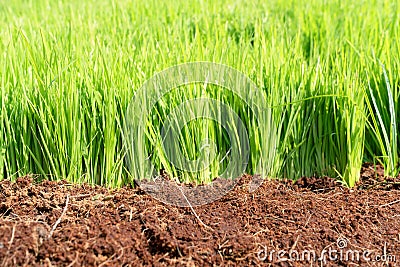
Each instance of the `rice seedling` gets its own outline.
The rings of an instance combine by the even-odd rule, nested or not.
[[[35,1],[17,1],[0,5],[0,67],[1,86],[0,103],[0,178],[15,178],[29,173],[38,174],[44,179],[67,179],[74,182],[87,182],[111,186],[119,186],[164,170],[181,181],[208,182],[233,167],[229,162],[235,158],[233,147],[238,148],[248,158],[244,165],[230,171],[260,174],[264,177],[293,179],[311,175],[336,177],[351,187],[357,182],[362,162],[378,162],[384,164],[386,176],[398,175],[399,89],[399,4],[391,1],[374,1],[368,4],[346,0],[326,3],[319,1],[253,1],[203,2],[181,1],[177,4],[154,1],[57,1]],[[138,110],[148,114],[140,131],[132,133],[135,143],[126,143],[126,121],[136,115],[129,112],[128,107],[136,93],[154,74],[176,65],[195,61],[208,61],[232,67],[251,79],[261,93],[256,96],[259,108],[252,107],[236,92],[212,83],[185,84],[163,95],[154,95],[159,101],[153,106],[146,106],[146,98]],[[197,105],[194,99],[218,100],[219,110],[209,102]],[[150,168],[144,167],[143,162],[151,162]],[[223,109],[231,115],[221,116]],[[184,116],[191,119],[182,124]],[[171,138],[168,129],[176,133]],[[249,152],[243,149],[248,144]]]

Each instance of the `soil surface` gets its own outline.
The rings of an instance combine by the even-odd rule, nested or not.
[[[353,189],[346,188],[329,178],[302,178],[294,183],[287,181],[266,181],[255,191],[249,193],[250,176],[243,176],[231,191],[217,201],[201,206],[175,206],[166,204],[154,198],[139,188],[125,188],[113,190],[97,186],[81,185],[71,185],[64,181],[38,183],[29,177],[19,178],[16,182],[0,181],[0,266],[226,266],[400,266],[400,178],[384,178],[382,168],[364,164],[360,183]]]

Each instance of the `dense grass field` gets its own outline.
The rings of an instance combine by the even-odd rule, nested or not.
[[[157,170],[164,170],[183,181],[209,181],[228,167],[230,142],[224,129],[213,120],[194,120],[187,124],[176,141],[188,159],[198,159],[204,138],[213,140],[216,148],[209,165],[196,173],[182,171],[169,161],[163,149],[160,130],[169,113],[183,101],[200,97],[217,99],[232,108],[244,123],[248,133],[251,152],[246,172],[259,173],[272,178],[297,178],[311,175],[336,177],[352,187],[357,180],[362,162],[383,163],[386,175],[395,176],[399,173],[398,157],[400,102],[400,57],[400,9],[398,1],[355,1],[345,0],[323,1],[255,1],[84,1],[16,0],[0,4],[0,178],[14,178],[27,174],[36,174],[45,179],[67,179],[73,182],[86,182],[114,186],[130,183],[142,173],[140,164],[127,164],[123,140],[126,110],[137,89],[156,73],[177,64],[198,61],[208,61],[227,65],[247,75],[262,91],[269,113],[265,115],[269,122],[260,125],[251,109],[236,95],[230,91],[213,85],[193,84],[177,88],[165,96],[151,112],[141,141],[137,145],[139,162],[150,159]]]

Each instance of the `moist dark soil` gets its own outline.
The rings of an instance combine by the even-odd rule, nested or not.
[[[170,205],[158,200],[140,188],[109,189],[97,186],[81,185],[71,185],[64,181],[58,182],[45,181],[38,183],[29,177],[18,178],[16,182],[0,181],[0,266],[222,266],[398,266],[400,262],[400,178],[383,178],[383,168],[365,164],[362,169],[360,181],[355,188],[349,189],[330,178],[302,178],[296,181],[265,181],[254,191],[248,189],[253,177],[245,176],[240,178],[230,191],[216,201],[201,206],[191,205]],[[190,203],[194,199],[188,198],[178,200],[182,203]],[[218,180],[217,185],[224,187],[224,180]],[[178,193],[185,194],[186,190],[180,189]],[[231,187],[231,182],[226,181],[227,188]],[[178,194],[167,199],[176,199]],[[193,188],[179,185],[179,188]],[[199,192],[202,198],[208,198]]]

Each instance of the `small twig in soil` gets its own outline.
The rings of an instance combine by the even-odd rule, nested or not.
[[[15,223],[12,230],[12,234],[9,242],[8,249],[9,251],[14,240],[15,235],[16,223]]]
[[[203,223],[199,216],[197,214],[189,201],[185,195],[181,187],[179,186],[177,186],[179,190],[180,190],[182,194],[189,206],[195,216],[202,226],[206,228],[212,230],[210,231],[214,231],[214,229],[213,229],[209,226]]]
[[[400,183],[399,182],[381,181],[383,182],[378,182],[368,186],[366,189],[367,190],[369,190],[375,187],[377,187],[383,185],[385,186],[390,185],[400,185]]]
[[[110,257],[102,263],[97,266],[100,267],[101,267],[106,265],[112,261],[117,261],[124,255],[124,248],[122,247],[120,247],[120,251],[119,256],[115,259],[113,260],[113,258],[118,254],[116,253],[115,253]]]
[[[301,234],[299,234],[296,239],[294,243],[291,248],[291,251],[293,251],[297,245],[298,242],[301,236]],[[311,218],[314,214],[315,213],[311,213],[303,227],[305,228],[309,223]],[[300,230],[299,228],[296,232],[296,235]]]
[[[48,258],[47,257],[45,261],[49,264],[47,265],[51,267],[53,266],[51,263],[50,259]]]
[[[76,185],[74,184],[66,183],[68,184],[64,184],[58,185],[61,187],[72,186]]]
[[[313,192],[326,191],[330,190],[334,190],[336,188],[334,187],[328,187],[330,188],[325,188],[310,190]]]
[[[379,206],[380,207],[391,206],[389,205],[395,204],[400,202],[400,198],[399,200],[393,201],[389,203],[384,204]]]
[[[7,209],[1,216],[2,218],[3,216],[6,217],[6,215],[11,209],[11,207]]]
[[[297,245],[298,241],[300,240],[301,234],[297,235],[296,239],[292,246],[290,251],[293,251]]]
[[[281,217],[274,216],[270,215],[272,216],[265,216],[266,219],[271,219],[283,221],[283,222],[287,222],[295,224],[296,222],[292,220],[288,220],[280,218]]]
[[[88,194],[83,194],[72,196],[69,198],[74,198],[79,199],[87,197],[93,195],[90,193]]]
[[[104,198],[101,200],[106,201],[113,199],[114,197],[114,195],[109,195],[104,197],[102,197]]]
[[[52,236],[56,228],[61,221],[62,218],[65,214],[67,210],[69,202],[69,195],[67,195],[66,198],[66,200],[64,208],[60,216],[55,223],[52,228],[48,236],[48,238],[49,240]]]
[[[76,252],[76,256],[75,259],[66,267],[71,267],[77,262],[79,254],[80,253]]]

